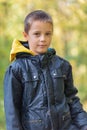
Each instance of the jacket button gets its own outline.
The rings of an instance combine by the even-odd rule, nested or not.
[[[32,77],[35,79],[38,77],[36,75]]]
[[[57,73],[53,73],[54,77],[56,74]]]

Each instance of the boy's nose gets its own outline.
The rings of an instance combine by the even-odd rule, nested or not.
[[[45,35],[41,35],[40,40],[41,41],[45,41],[46,37],[45,39]]]

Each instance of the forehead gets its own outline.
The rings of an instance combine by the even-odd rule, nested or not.
[[[47,30],[52,31],[53,30],[53,26],[50,22],[35,20],[37,21],[34,21],[31,23],[30,30],[32,29],[35,30]]]

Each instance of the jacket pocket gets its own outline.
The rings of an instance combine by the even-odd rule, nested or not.
[[[63,75],[61,71],[61,69],[56,69],[54,70],[53,70],[51,74],[53,78],[61,78],[65,79],[66,77],[66,75]]]
[[[71,119],[71,117],[70,112],[67,112],[63,114],[62,117],[62,121],[66,121],[67,119]]]
[[[36,120],[32,120],[24,121],[23,126],[24,130],[39,130],[40,129],[41,130],[42,126],[42,120],[40,119]]]
[[[29,105],[33,100],[37,94],[38,92],[39,81],[39,77],[37,73],[30,73],[32,74],[28,75],[25,74],[23,81],[23,85],[24,91],[23,90],[24,97],[23,95],[24,98],[24,103],[25,101],[24,105],[25,103],[28,107],[28,103]]]
[[[40,130],[38,129],[42,130],[43,126],[43,122],[40,116],[41,115],[37,115],[39,114],[33,110],[29,110],[29,112],[27,112],[22,121],[23,123],[23,128],[26,130]]]
[[[66,76],[62,74],[61,69],[56,69],[52,71],[51,74],[52,77],[54,90],[55,98],[56,103],[57,103],[61,102],[64,96],[64,80]]]
[[[23,82],[25,88],[26,87],[31,87],[32,85],[32,88],[36,88],[37,86],[38,81],[39,83],[39,77],[37,73],[32,73],[29,75],[25,75]]]
[[[61,128],[65,130],[66,128],[68,130],[68,128],[72,125],[72,121],[70,112],[69,111],[67,112],[62,114],[61,118],[60,127],[63,127]]]
[[[29,73],[31,74],[24,73],[23,76],[23,83],[27,82],[31,82],[39,80],[39,76],[38,73]]]

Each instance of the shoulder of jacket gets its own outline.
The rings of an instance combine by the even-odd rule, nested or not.
[[[10,71],[11,71],[16,74],[18,74],[18,71],[19,73],[22,68],[22,63],[23,61],[19,59],[17,59],[13,61],[9,66],[7,70]]]
[[[71,65],[69,61],[66,59],[57,55],[55,55],[55,60],[59,60],[58,61],[63,63],[65,65]]]
[[[60,68],[61,66],[62,71],[67,73],[68,72],[72,69],[72,66],[69,61],[57,55],[55,55],[54,62],[55,60],[57,65],[58,64]]]
[[[14,69],[18,68],[19,66],[20,68],[20,59],[16,59],[18,60],[15,60],[11,63],[9,67],[13,68]]]

